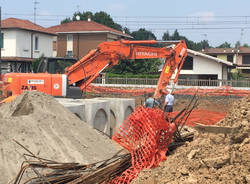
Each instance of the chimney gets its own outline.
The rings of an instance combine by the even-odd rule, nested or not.
[[[88,15],[88,22],[92,21],[91,20],[91,15]]]

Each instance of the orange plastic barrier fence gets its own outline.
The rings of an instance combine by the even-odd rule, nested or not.
[[[172,136],[175,130],[175,125],[171,124],[164,120],[163,111],[159,109],[155,109],[145,108],[142,106],[140,106],[124,121],[117,132],[113,137],[113,140],[117,142],[131,153],[131,167],[126,170],[119,176],[114,179],[111,183],[114,184],[128,184],[139,174],[142,169],[146,168],[148,169],[152,167],[158,166],[161,161],[166,159],[166,153],[168,149],[168,144],[172,143]]]
[[[250,90],[244,90],[234,89],[230,87],[226,86],[223,87],[214,89],[196,89],[194,88],[184,89],[173,91],[176,93],[174,94],[187,95],[193,95],[195,94],[203,96],[246,96],[250,95]],[[93,85],[89,86],[88,86],[86,90],[87,92],[102,93],[116,93],[129,94],[133,96],[137,96],[142,95],[146,93],[154,93],[155,89],[153,88],[133,89],[127,89],[115,88],[96,86],[91,86]]]

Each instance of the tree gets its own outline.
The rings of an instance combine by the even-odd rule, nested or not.
[[[164,33],[162,37],[162,40],[171,40],[171,37],[168,31]]]
[[[131,33],[129,29],[130,28],[124,27],[123,30],[125,33],[131,35]]]
[[[73,15],[72,19],[68,18],[65,19],[61,21],[61,24],[66,23],[73,21],[77,21],[77,18],[75,17],[79,16],[80,18],[80,20],[88,20],[89,17],[94,21],[107,26],[115,29],[121,31],[123,30],[122,26],[119,24],[114,22],[110,15],[103,11],[97,12],[94,15],[92,12],[88,11],[84,12],[84,10],[81,14],[81,12],[75,12]]]
[[[224,42],[224,43],[218,46],[217,48],[231,48],[231,44],[227,42]]]
[[[244,45],[243,43],[243,47],[249,48],[249,46],[246,42]]]
[[[61,21],[61,25],[62,24],[68,23],[72,21],[71,18],[68,17],[66,18],[65,19]]]
[[[241,44],[240,41],[237,41],[235,44],[235,48],[239,48]]]
[[[151,40],[156,39],[156,37],[152,32],[145,29],[146,28],[141,28],[137,31],[135,31],[131,33],[131,34],[135,40]]]
[[[88,20],[89,16],[91,19],[93,17],[93,13],[89,11],[81,13],[79,12],[75,12],[73,15],[72,21],[77,21],[77,17],[76,19],[77,15],[80,19],[81,20],[86,20],[84,21]]]
[[[161,65],[161,61],[158,59],[138,59],[136,60],[126,60],[120,61],[120,63],[112,68],[110,71],[113,73],[118,74],[145,74],[154,73],[158,72],[159,66]],[[134,38],[136,40],[149,40],[156,39],[156,37],[152,32],[147,30],[143,28],[142,28],[137,31],[132,32],[131,34]],[[149,46],[153,46],[151,45],[146,45]]]
[[[170,35],[168,31],[163,34],[162,39],[163,40],[185,40],[187,47],[190,49],[198,51],[206,48],[209,48],[210,46],[208,42],[208,40],[203,40],[200,42],[196,43],[188,39],[184,36],[180,35],[177,29],[176,29],[172,35]]]

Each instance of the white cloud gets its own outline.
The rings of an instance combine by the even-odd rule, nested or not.
[[[215,16],[214,12],[205,11],[203,12],[196,12],[188,16],[192,16],[199,17],[199,20],[202,21],[209,22],[210,21],[214,21],[215,20]]]

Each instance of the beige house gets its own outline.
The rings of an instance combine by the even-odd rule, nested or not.
[[[43,27],[33,23],[28,20],[19,19],[15,18],[9,18],[4,20],[3,20],[1,24],[2,28],[2,36],[1,43],[2,49],[1,47],[1,52],[2,58],[1,56],[2,63],[1,67],[3,73],[10,72],[32,72],[32,61],[37,58],[43,55],[50,58],[53,54],[53,38],[57,35],[54,33],[49,31]]]
[[[85,55],[92,49],[96,48],[99,43],[106,41],[113,41],[122,39],[126,39],[133,38],[129,35],[124,33],[103,25],[90,20],[86,21],[75,21],[64,24],[59,25],[48,28],[48,31],[51,31],[57,34],[57,42],[54,43],[54,47],[57,53],[53,55],[59,57],[64,57],[68,56],[80,59]]]
[[[208,48],[202,51],[202,53],[204,53],[218,58],[223,60],[228,61],[236,65],[236,69],[242,73],[243,74],[249,75],[250,73],[250,48],[242,47],[238,48],[240,49],[232,48]]]

